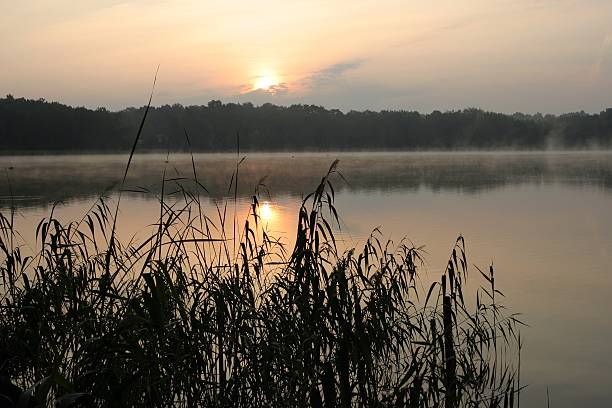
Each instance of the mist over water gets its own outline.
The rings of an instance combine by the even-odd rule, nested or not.
[[[520,395],[523,407],[545,406],[548,385],[554,407],[605,406],[612,404],[612,391],[609,387],[612,357],[608,351],[608,340],[612,335],[608,313],[612,308],[612,273],[612,152],[485,153],[403,153],[249,154],[240,166],[237,210],[239,219],[247,212],[251,195],[258,189],[261,201],[267,204],[265,223],[290,246],[301,199],[316,186],[335,158],[340,159],[339,170],[343,177],[333,179],[341,225],[339,236],[343,247],[360,246],[375,227],[380,227],[383,235],[397,243],[405,236],[417,245],[425,245],[427,263],[421,271],[424,286],[442,272],[455,237],[462,233],[466,238],[468,261],[485,269],[492,261],[496,270],[496,284],[506,296],[504,302],[514,312],[521,312],[529,327],[525,328],[521,381],[529,387]],[[0,210],[5,213],[14,209],[17,228],[31,246],[36,245],[32,234],[41,218],[47,216],[56,201],[55,215],[65,221],[80,219],[100,195],[107,195],[112,204],[126,161],[126,156],[105,155],[79,156],[0,157],[3,179],[0,185]],[[159,214],[159,196],[162,174],[166,167],[165,199],[170,203],[185,190],[208,198],[204,210],[213,219],[219,206],[234,193],[227,190],[236,164],[236,155],[201,154],[194,156],[197,178],[209,193],[194,184],[191,155],[172,154],[167,159],[166,155],[137,155],[130,171],[118,221],[119,234],[127,239],[152,226]],[[470,279],[477,283],[477,271],[473,267]],[[227,217],[232,217],[233,205],[230,200]]]
[[[239,156],[246,159],[240,165],[239,196],[250,198],[257,186],[275,196],[299,196],[312,190],[335,159],[340,159],[339,172],[345,177],[333,180],[336,190],[384,192],[426,189],[437,191],[459,191],[469,195],[510,185],[559,183],[567,185],[585,185],[612,190],[612,152],[435,152],[413,153],[370,152],[354,153],[250,153]],[[9,207],[11,202],[17,207],[42,207],[54,202],[65,203],[112,194],[121,179],[126,161],[126,155],[52,155],[48,156],[0,156],[0,168],[5,171],[4,180],[0,185],[0,207]],[[200,188],[189,180],[193,178],[192,155],[179,154],[144,154],[135,156],[127,180],[126,191],[133,196],[153,197],[161,191],[162,177],[165,167],[166,177],[187,190],[196,191]],[[228,188],[237,160],[236,154],[196,154],[194,158],[195,170],[199,181],[208,191],[203,193],[215,199],[229,196]]]

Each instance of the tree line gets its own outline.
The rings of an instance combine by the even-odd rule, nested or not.
[[[517,113],[509,115],[472,108],[424,114],[414,111],[343,111],[312,105],[298,104],[285,107],[267,103],[259,106],[248,103],[224,103],[214,100],[205,105],[185,106],[179,104],[151,107],[138,146],[139,151],[151,150],[234,151],[239,138],[240,150],[248,151],[401,150],[496,149],[536,149],[559,148],[576,149],[612,147],[612,107],[597,114],[581,112],[558,115],[527,114]],[[68,106],[57,102],[19,98],[8,95],[0,100],[0,152],[87,151],[113,152],[129,150],[144,113],[145,107],[129,108],[114,112],[104,108],[92,109]]]

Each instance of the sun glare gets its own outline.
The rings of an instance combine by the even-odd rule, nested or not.
[[[257,77],[257,78],[254,84],[254,89],[256,90],[258,89],[267,90],[271,87],[278,84],[278,82],[274,76],[272,75],[264,75]]]
[[[267,222],[273,219],[273,211],[271,205],[267,202],[263,202],[265,203],[262,203],[259,209],[260,217],[262,220]]]

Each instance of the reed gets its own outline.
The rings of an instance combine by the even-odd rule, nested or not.
[[[259,217],[259,198],[255,195],[241,233],[227,237],[226,207],[218,207],[218,222],[202,212],[201,197],[183,187],[187,179],[173,180],[181,201],[160,199],[160,214],[156,231],[140,242],[121,243],[116,236],[116,214],[102,198],[79,222],[61,224],[52,214],[37,227],[40,252],[25,256],[18,245],[12,216],[0,215],[1,286],[0,331],[0,372],[5,400],[48,406],[197,406],[302,407],[403,406],[408,407],[511,406],[520,387],[515,382],[518,372],[509,361],[500,359],[517,346],[520,321],[496,303],[493,272],[483,275],[486,285],[476,292],[476,304],[469,308],[462,295],[468,268],[463,237],[458,237],[441,283],[431,285],[425,297],[418,276],[423,251],[404,242],[395,247],[375,231],[361,250],[338,251],[333,226],[338,220],[331,177],[336,171],[336,161],[312,194],[306,196],[298,213],[295,247],[289,252],[263,229]]]

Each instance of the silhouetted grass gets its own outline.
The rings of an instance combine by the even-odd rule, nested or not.
[[[169,180],[182,200],[165,200],[163,186],[156,230],[141,242],[120,243],[115,234],[116,213],[101,199],[81,221],[63,224],[51,216],[40,223],[36,232],[41,251],[31,255],[22,254],[11,216],[0,215],[1,286],[0,331],[0,371],[3,397],[16,403],[67,406],[141,406],[350,407],[514,406],[518,373],[509,358],[518,344],[518,320],[497,303],[493,269],[483,275],[486,285],[477,291],[475,305],[469,308],[463,294],[468,268],[463,237],[458,238],[441,281],[424,291],[419,283],[420,249],[404,243],[394,247],[375,232],[361,249],[338,252],[332,225],[338,220],[330,176],[337,170],[335,162],[313,193],[305,198],[298,213],[295,247],[289,252],[261,227],[258,196],[253,196],[250,212],[241,232],[226,216],[227,204],[218,206],[215,218],[202,213],[201,196],[183,185],[198,182],[194,167],[194,178]],[[235,193],[240,160],[228,191]],[[225,234],[233,230],[236,239]]]

